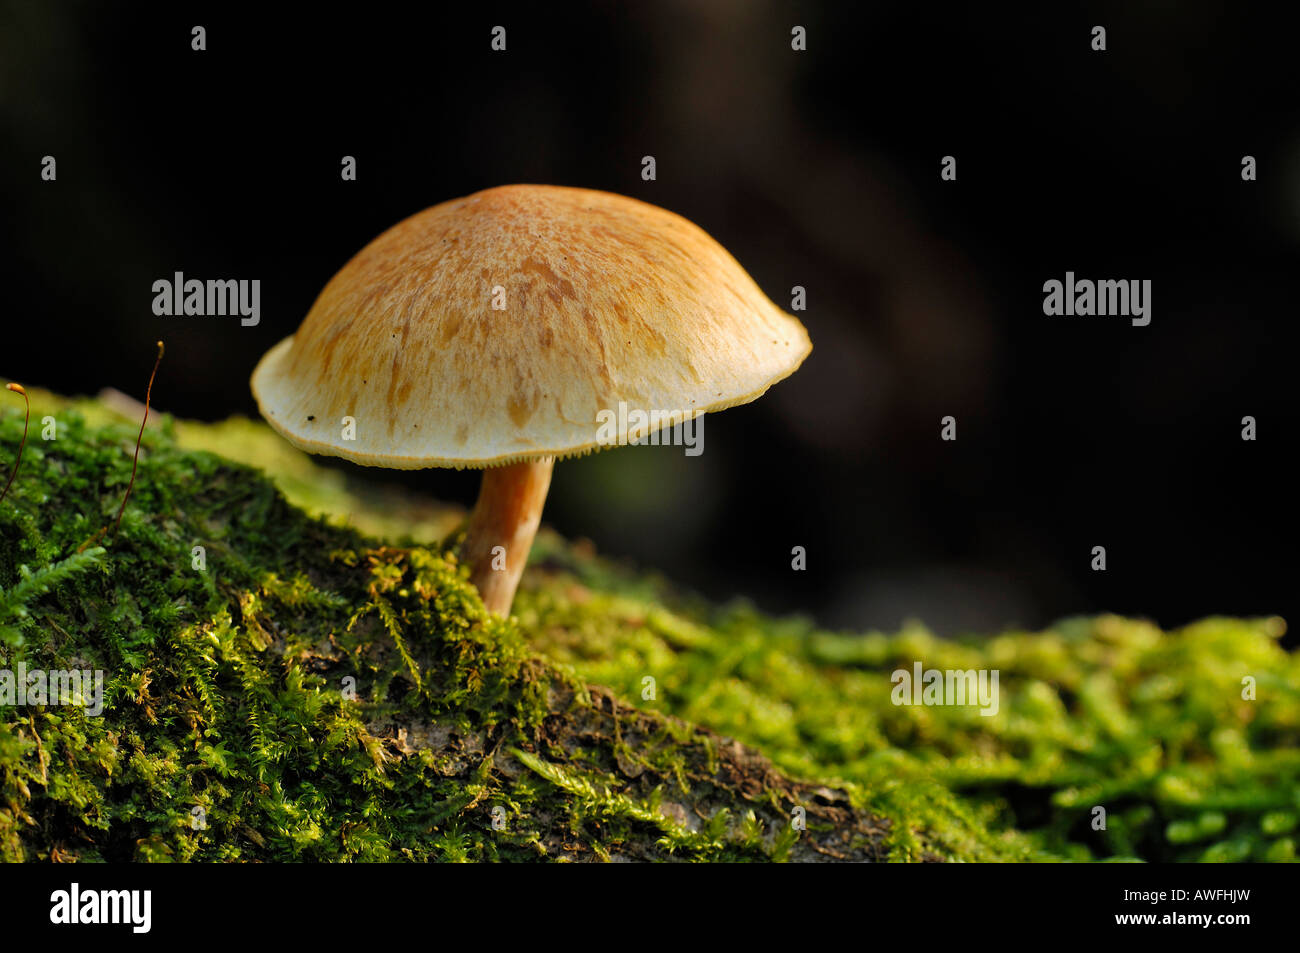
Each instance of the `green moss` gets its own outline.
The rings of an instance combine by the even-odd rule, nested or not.
[[[60,406],[58,440],[29,442],[20,476],[0,512],[0,668],[105,671],[103,716],[76,706],[8,705],[0,709],[0,859],[189,860],[802,859],[828,849],[859,860],[880,855],[885,821],[774,772],[766,759],[738,746],[724,750],[709,732],[624,705],[536,653],[517,624],[487,615],[453,552],[389,545],[301,512],[258,472],[211,453],[180,448],[172,425],[146,434],[136,485],[119,532],[78,553],[113,518],[129,477],[135,423],[88,425],[80,410]],[[16,451],[22,419],[0,415],[0,452]],[[785,832],[793,808],[806,802],[811,827],[795,840]]]
[[[918,625],[896,634],[831,634],[799,619],[769,619],[743,603],[714,606],[629,574],[625,586],[609,568],[555,550],[535,569],[515,608],[534,645],[634,703],[645,675],[653,673],[660,691],[653,706],[756,745],[782,769],[803,776],[837,779],[863,807],[896,821],[889,841],[895,858],[913,858],[935,843],[946,856],[1172,860],[1283,859],[1293,855],[1291,832],[1300,803],[1300,658],[1280,648],[1281,619],[1209,619],[1169,633],[1141,621],[1108,616],[1063,621],[1048,631],[1009,633],[979,643],[938,639]],[[891,703],[891,672],[920,661],[925,668],[999,671],[1000,710],[989,718],[973,707],[899,706]],[[1094,807],[1106,809],[1106,829],[1093,830]],[[1247,675],[1256,681],[1256,700],[1242,698]]]
[[[1044,633],[1011,633],[977,644],[936,639],[919,626],[894,634],[829,634],[802,620],[769,618],[741,603],[718,607],[687,595],[653,574],[629,571],[546,532],[540,537],[511,621],[487,616],[453,549],[409,545],[443,538],[459,511],[422,502],[413,527],[409,496],[358,488],[291,449],[261,425],[239,420],[209,427],[169,421],[147,433],[135,489],[118,534],[77,553],[118,512],[139,421],[117,420],[100,405],[34,393],[33,423],[52,412],[61,424],[57,441],[30,440],[17,482],[0,509],[0,668],[100,668],[107,674],[102,718],[76,707],[0,706],[0,859],[164,860],[813,859],[1293,859],[1300,769],[1300,664],[1277,645],[1281,620],[1209,620],[1172,633],[1118,617],[1069,620]],[[999,713],[984,718],[974,708],[893,706],[889,673],[918,661],[931,668],[999,670]],[[23,418],[11,410],[0,415],[0,465],[14,459]],[[1242,700],[1242,676],[1255,677],[1259,700]],[[1107,809],[1106,831],[1090,826],[1096,805]],[[801,809],[807,829],[789,823]]]

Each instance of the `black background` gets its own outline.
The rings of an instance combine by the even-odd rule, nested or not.
[[[791,286],[806,286],[813,353],[801,370],[755,403],[708,418],[703,457],[668,448],[627,448],[557,465],[547,521],[718,598],[744,593],[769,610],[809,612],[830,626],[891,628],[914,616],[947,633],[1045,624],[1063,615],[1110,610],[1177,625],[1211,613],[1298,615],[1290,450],[1295,444],[1295,282],[1300,245],[1300,112],[1292,24],[1244,4],[1050,4],[1037,11],[892,3],[673,2],[649,4],[327,5],[280,13],[221,4],[7,4],[0,31],[0,258],[4,263],[0,374],[72,394],[113,386],[141,396],[159,336],[168,342],[155,404],[180,416],[208,419],[256,412],[247,379],[260,354],[294,330],[329,277],[378,232],[427,206],[494,185],[530,181],[605,189],[650,201],[693,219],[727,247],[777,303],[789,309]],[[1121,318],[1046,318],[1041,285],[1070,269],[1080,277],[1151,279],[1154,320],[1142,329]],[[243,329],[236,318],[155,318],[151,283],[178,270],[191,277],[262,280],[262,324]],[[470,504],[477,473],[372,474]],[[790,571],[791,546],[808,547],[808,572]],[[958,441],[939,441],[940,417],[957,417]],[[341,156],[357,157],[358,181],[340,181]],[[940,181],[941,156],[957,157],[958,181]],[[1109,571],[1090,571],[1092,546],[1107,547]],[[808,52],[790,50],[792,25],[807,27]],[[1259,441],[1240,440],[1242,416],[1258,418]],[[1244,154],[1258,158],[1259,182],[1239,177]],[[507,27],[507,52],[490,51],[490,29]],[[43,155],[58,159],[58,181],[40,181]],[[1108,28],[1108,51],[1089,49],[1095,24]],[[656,156],[658,181],[641,180],[641,156]],[[192,25],[206,26],[207,51],[190,50]]]

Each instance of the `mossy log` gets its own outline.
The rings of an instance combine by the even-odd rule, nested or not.
[[[456,555],[457,510],[353,488],[247,420],[208,426],[168,420],[146,432],[136,482],[119,531],[107,534],[128,483],[138,422],[118,418],[99,401],[71,402],[38,392],[23,466],[0,510],[0,669],[103,670],[103,714],[72,706],[0,704],[0,860],[719,860],[1292,859],[1300,793],[1300,664],[1278,645],[1281,620],[1211,620],[1168,634],[1147,623],[1104,616],[971,643],[936,639],[917,625],[895,635],[828,633],[801,619],[771,619],[743,603],[714,606],[656,577],[597,558],[589,546],[542,534],[509,620],[487,614]],[[999,668],[1000,712],[892,705],[890,673],[919,659],[935,668]],[[15,459],[24,418],[11,410],[0,415],[0,465]],[[40,420],[54,417],[57,439],[40,440]],[[1258,699],[1242,699],[1243,676],[1258,683]],[[1099,804],[1111,817],[1104,831],[1090,823]]]

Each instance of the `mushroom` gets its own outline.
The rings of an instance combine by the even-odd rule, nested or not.
[[[438,204],[391,227],[356,254],[326,285],[296,333],[266,352],[250,383],[263,417],[289,441],[307,452],[344,457],[358,464],[399,469],[444,467],[484,469],[480,494],[467,525],[461,553],[489,611],[507,615],[541,517],[555,459],[586,454],[611,443],[601,424],[623,404],[651,418],[622,432],[616,442],[633,442],[676,422],[753,400],[796,369],[812,349],[805,327],[770,301],[730,254],[695,224],[666,210],[620,195],[574,188],[514,184]]]

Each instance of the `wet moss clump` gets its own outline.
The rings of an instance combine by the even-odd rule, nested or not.
[[[451,546],[428,545],[455,526],[458,511],[423,502],[410,539],[412,500],[359,490],[247,420],[209,426],[172,422],[146,433],[137,482],[119,532],[77,551],[115,517],[128,480],[138,420],[117,419],[101,405],[34,394],[33,423],[55,416],[58,440],[30,440],[19,476],[0,510],[0,669],[103,669],[104,714],[73,707],[0,705],[0,860],[1008,860],[1012,859],[1293,860],[1300,800],[1300,662],[1280,647],[1281,620],[1211,619],[1172,633],[1119,617],[1067,620],[1049,630],[968,642],[937,639],[918,625],[896,634],[826,633],[805,620],[769,618],[743,603],[711,605],[651,574],[623,568],[551,533],[541,535],[510,621],[486,615]],[[894,706],[890,673],[919,661],[927,668],[1000,671],[999,712],[988,718],[972,707]],[[12,462],[22,428],[22,413],[0,413],[0,468]]]

